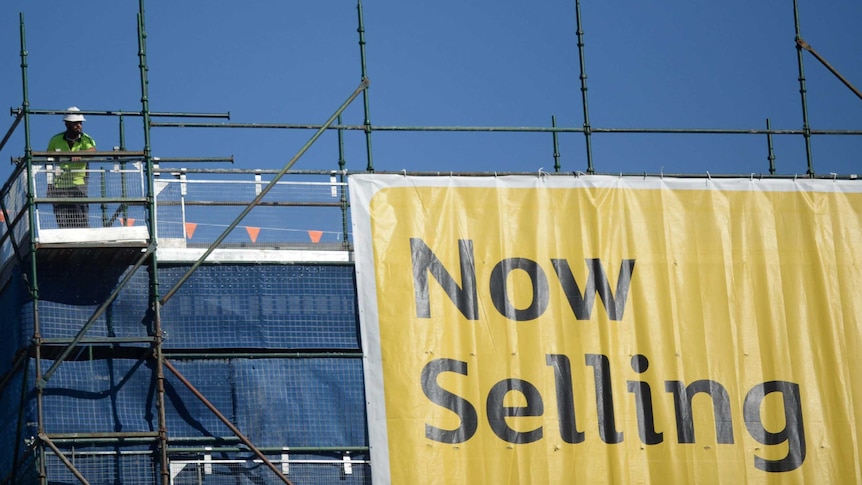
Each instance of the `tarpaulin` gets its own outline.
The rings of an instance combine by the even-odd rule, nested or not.
[[[862,379],[862,183],[856,180],[698,179],[591,176],[433,177],[364,174],[349,178],[362,338],[365,347],[369,429],[375,483],[447,484],[620,483],[857,483],[862,481]]]

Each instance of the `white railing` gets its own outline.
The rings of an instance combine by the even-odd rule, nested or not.
[[[219,247],[225,249],[307,250],[342,251],[351,249],[346,179],[335,172],[313,172],[289,173],[272,186],[263,198],[237,223],[238,218],[271,182],[275,174],[257,170],[210,170],[160,169],[156,167],[153,178],[154,211],[159,248],[208,248],[232,226],[233,230],[223,239]],[[0,223],[0,269],[15,256],[14,242],[25,251],[29,245],[31,219],[27,209],[32,206],[35,241],[41,243],[89,243],[130,239],[149,239],[149,208],[147,202],[147,175],[142,160],[90,160],[84,173],[84,198],[73,198],[51,187],[57,187],[63,168],[59,162],[44,157],[32,164],[29,175],[24,165],[18,167],[0,193],[5,212]],[[88,208],[85,223],[64,226],[57,210],[64,203],[84,204]]]
[[[341,250],[350,246],[347,218],[347,183],[337,180],[334,175],[325,173],[290,175],[278,181],[249,213],[237,225],[222,242],[221,247],[233,248],[286,249],[292,248]],[[216,240],[235,222],[237,218],[262,192],[272,179],[256,171],[224,173],[191,173],[178,171],[159,174],[155,182],[157,227],[160,244],[170,247],[206,247]]]

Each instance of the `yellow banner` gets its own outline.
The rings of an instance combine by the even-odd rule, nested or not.
[[[432,178],[370,175],[350,178],[360,310],[368,361],[366,371],[374,482],[399,484],[740,483],[862,483],[862,215],[862,184],[830,181],[649,180],[603,177]]]

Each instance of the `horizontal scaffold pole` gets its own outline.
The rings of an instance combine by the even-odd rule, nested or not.
[[[35,159],[42,158],[65,157],[78,157],[83,159],[104,158],[113,160],[123,158],[140,158],[144,156],[144,151],[79,151],[71,152],[55,151],[51,152],[47,151],[33,151],[31,156]]]
[[[541,127],[519,126],[395,126],[375,125],[370,127],[374,131],[433,132],[508,132],[512,133],[523,132],[548,133],[581,133],[586,130],[582,127]],[[664,134],[723,134],[756,135],[770,134],[777,135],[802,135],[804,130],[794,129],[741,129],[675,128],[611,128],[591,127],[589,132],[594,133]],[[153,122],[151,127],[212,128],[271,129],[322,129],[325,125],[301,124],[245,123],[209,123],[187,122]],[[818,130],[810,129],[808,133],[819,135],[862,135],[862,130]],[[355,131],[363,131],[368,128],[363,125],[329,125],[327,129]]]
[[[182,163],[221,162],[234,163],[234,158],[232,155],[227,157],[184,157],[180,158],[176,157],[152,157],[153,164],[168,163]]]
[[[143,116],[143,112],[137,111],[107,110],[83,110],[70,112],[65,110],[45,110],[29,109],[28,114],[47,115],[62,115],[71,113],[76,114],[98,116]],[[222,113],[194,113],[172,112],[149,112],[147,116],[154,117],[170,117],[193,118],[223,118],[230,119],[230,112]],[[13,110],[13,115],[16,111],[17,110]]]

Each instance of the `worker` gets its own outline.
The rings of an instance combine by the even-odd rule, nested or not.
[[[59,161],[59,172],[53,177],[53,183],[49,185],[47,195],[52,198],[87,198],[87,162],[78,157],[72,157]],[[63,152],[96,151],[96,143],[94,139],[82,131],[85,119],[79,108],[72,106],[67,109],[63,119],[65,126],[65,131],[54,136],[50,139],[47,150],[50,152],[59,151]],[[54,204],[55,217],[59,228],[80,228],[89,226],[88,217],[89,207],[88,203],[78,203],[62,202]]]

